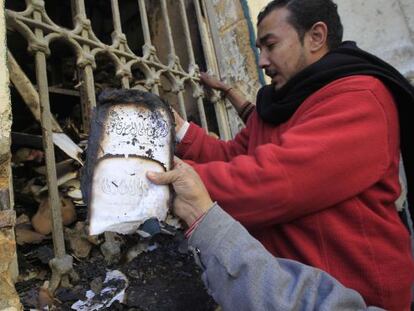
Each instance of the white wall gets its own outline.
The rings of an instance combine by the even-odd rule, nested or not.
[[[355,40],[360,47],[376,55],[390,63],[408,77],[414,78],[414,39],[408,23],[414,24],[414,2],[404,0],[404,5],[402,1],[394,0],[338,0],[337,3],[344,27],[344,40]],[[409,21],[408,16],[412,19]]]

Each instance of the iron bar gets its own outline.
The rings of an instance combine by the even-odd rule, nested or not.
[[[190,73],[192,68],[193,69],[196,64],[195,65],[195,60],[192,43],[191,41],[191,37],[186,10],[184,0],[179,0],[180,13],[183,26],[186,45],[188,57],[189,57],[189,71]]]
[[[152,59],[148,59],[137,56],[128,52],[122,51],[106,45],[99,41],[95,41],[91,39],[60,28],[56,28],[52,26],[40,23],[24,17],[16,17],[16,18],[28,25],[39,28],[43,30],[47,30],[51,33],[55,33],[59,34],[64,38],[69,37],[76,41],[80,44],[90,46],[92,49],[91,53],[95,54],[99,51],[104,51],[117,57],[124,57],[128,60],[135,60],[141,63],[144,63],[159,70],[165,71],[169,71],[175,75],[179,75],[180,77],[194,79],[192,80],[198,81],[199,79],[184,71],[178,70],[174,68],[170,68],[156,60]]]
[[[152,46],[151,38],[148,21],[147,12],[145,2],[145,0],[138,0],[139,9],[140,13],[141,22],[145,45],[150,46]]]
[[[121,20],[120,16],[118,0],[111,0],[111,5],[113,22],[114,30],[117,34],[121,34],[122,33]]]
[[[187,52],[189,59],[189,67],[188,72],[198,74],[198,67],[195,62],[195,59],[191,40],[191,36],[188,21],[184,0],[179,0],[180,8],[180,13],[183,26]],[[196,98],[197,102],[197,106],[199,114],[201,125],[208,132],[208,127],[202,96],[202,94]]]
[[[164,21],[166,36],[167,34],[167,40],[169,52],[170,53],[169,58],[170,64],[172,63],[170,62],[175,62],[176,53],[172,34],[170,22],[166,0],[160,0],[161,4],[161,8]]]
[[[200,4],[200,0],[194,0],[195,9],[202,43],[203,51],[205,56],[207,68],[210,73],[216,73],[218,72],[216,63],[214,61],[212,56],[213,52],[206,24],[203,16],[202,11]],[[226,110],[223,104],[219,101],[219,97],[217,96],[211,99],[214,105],[218,125],[221,139],[227,140],[231,138],[230,131],[227,122],[225,114]]]
[[[74,10],[76,14],[77,15],[82,18],[86,18],[86,13],[84,0],[71,0],[71,6]],[[75,17],[74,15],[73,17]]]
[[[37,83],[39,90],[39,96],[41,108],[41,117],[42,131],[44,143],[44,148],[46,155],[46,164],[48,172],[47,177],[47,182],[49,189],[49,201],[51,208],[52,216],[54,253],[57,258],[61,258],[65,256],[65,250],[60,201],[58,190],[56,186],[57,182],[55,160],[54,147],[52,137],[52,128],[48,86],[46,66],[46,58],[45,53],[41,51],[37,51],[35,55],[36,73]],[[40,29],[35,29],[35,33],[38,39],[43,38],[43,31]],[[41,20],[41,14],[38,12],[34,12],[34,18],[37,20]]]
[[[79,72],[80,79],[79,80],[79,87],[81,100],[82,124],[82,129],[84,133],[88,133],[90,126],[90,119],[91,113],[96,104],[92,63],[91,61],[86,62],[80,67]],[[71,4],[72,6],[72,10],[76,13],[73,17],[74,25],[76,22],[76,18],[78,18],[85,24],[88,22],[86,14],[85,5],[84,0],[72,0]],[[90,36],[88,30],[83,27],[81,33],[81,37],[86,39]],[[82,46],[83,51],[88,55],[90,54],[90,45],[83,43]]]
[[[179,67],[178,60],[176,54],[170,22],[166,0],[160,0],[161,4],[161,8],[163,16],[169,51],[168,59],[169,59],[168,64],[170,68],[174,68]],[[187,119],[187,116],[183,94],[183,87],[178,82],[176,78],[174,77],[173,83],[173,87],[176,91],[177,96],[178,100],[179,112],[182,118]]]

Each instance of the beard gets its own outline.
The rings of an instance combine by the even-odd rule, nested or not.
[[[293,66],[291,70],[285,70],[283,76],[280,71],[270,68],[265,68],[265,74],[272,79],[271,83],[276,91],[281,89],[285,85],[295,76],[310,65],[308,61],[304,50],[302,49],[301,53],[297,57],[295,65]]]

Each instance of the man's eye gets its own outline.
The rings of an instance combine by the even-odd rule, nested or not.
[[[269,51],[270,50],[273,49],[276,45],[276,43],[269,43],[271,44],[267,44],[266,47]]]

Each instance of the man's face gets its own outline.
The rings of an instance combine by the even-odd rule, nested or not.
[[[290,13],[288,9],[284,8],[280,8],[272,11],[264,18],[258,26],[257,46],[260,51],[259,66],[265,70],[266,75],[272,79],[271,82],[275,87],[276,90],[280,88],[297,73],[302,70],[310,64],[309,59],[309,52],[305,44],[302,43],[297,32],[291,24],[289,24],[288,19]]]

